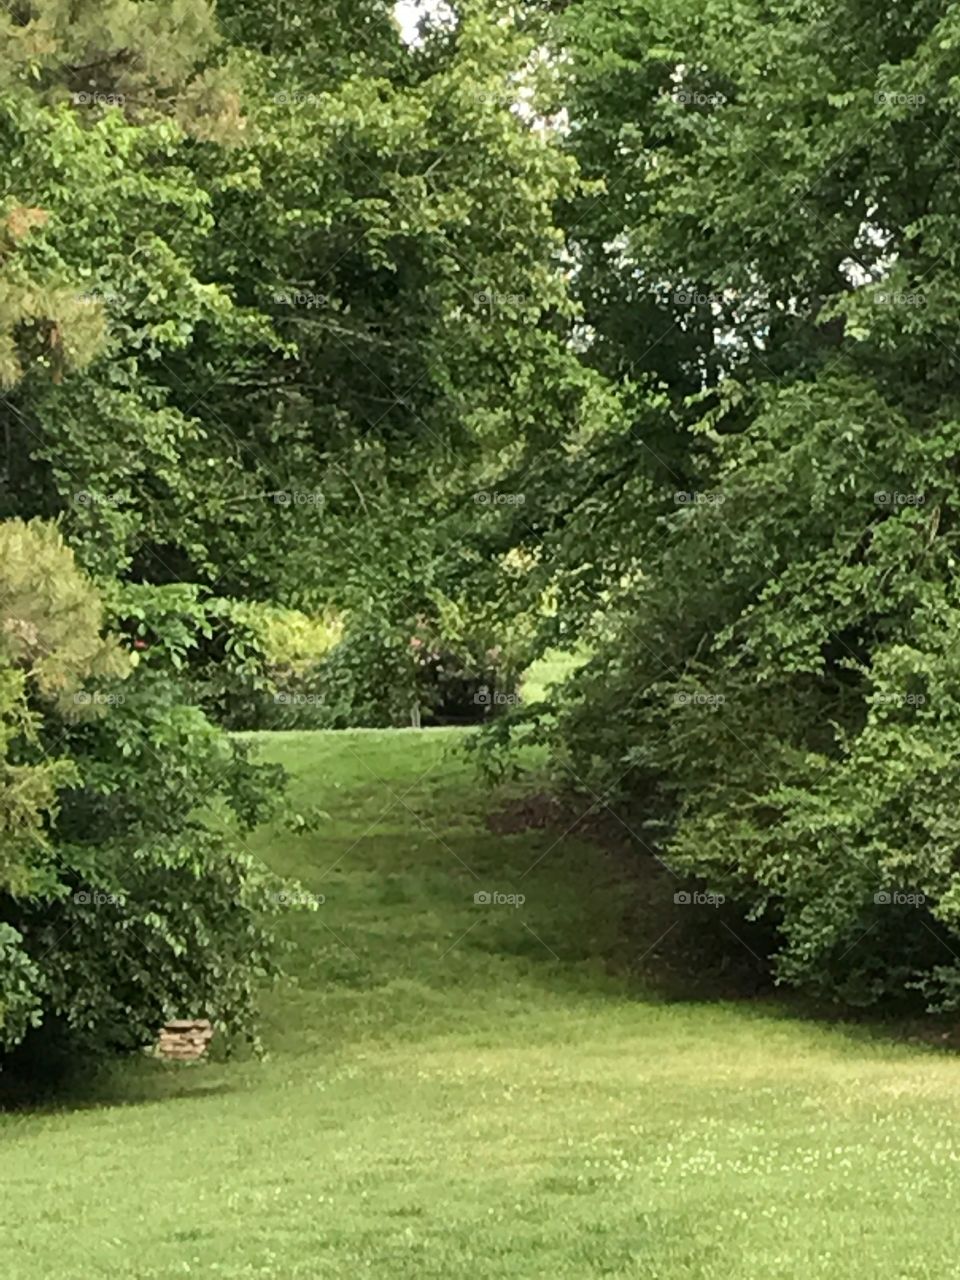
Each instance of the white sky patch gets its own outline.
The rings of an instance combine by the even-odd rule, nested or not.
[[[444,0],[397,0],[394,9],[395,16],[400,26],[404,40],[410,45],[417,41],[417,29],[420,19],[426,14],[430,14],[452,18],[452,14]]]
[[[404,40],[409,46],[418,42],[418,24],[425,15],[442,22],[453,24],[456,20],[455,14],[446,0],[395,0],[394,14]],[[569,121],[566,107],[550,118],[537,115],[530,105],[531,93],[522,85],[523,76],[522,72],[511,78],[516,81],[515,95],[505,88],[505,96],[512,110],[538,131],[552,130],[564,133],[568,130]],[[551,56],[546,49],[541,48],[533,53],[528,71],[533,70],[533,64]]]
[[[419,6],[411,0],[400,0],[395,7],[395,15],[399,23],[404,40],[408,43],[413,43],[416,37],[419,14]]]

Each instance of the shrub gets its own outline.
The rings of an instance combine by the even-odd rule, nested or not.
[[[184,704],[175,670],[185,639],[179,622],[157,632],[145,656],[101,634],[104,604],[52,527],[12,522],[0,528],[0,818],[6,836],[0,890],[0,1048],[9,1051],[37,1028],[54,1029],[60,1041],[85,1050],[132,1049],[149,1042],[169,1016],[207,1016],[227,1033],[253,1034],[257,982],[274,970],[273,946],[265,921],[272,907],[273,880],[245,849],[240,834],[275,812],[283,772],[251,763],[244,748],[232,742],[195,707]]]
[[[394,625],[370,616],[350,619],[344,638],[310,673],[309,686],[318,704],[316,711],[319,726],[332,728],[406,726],[418,720],[424,725],[482,722],[516,700],[522,663],[508,645],[496,643],[490,633],[442,614],[429,619],[425,615]]]
[[[204,596],[194,586],[183,584],[160,586],[128,584],[116,589],[115,608],[125,633],[149,663],[155,653],[178,674],[187,700],[197,703],[214,723],[231,730],[283,729],[324,727],[314,713],[313,674],[322,657],[336,647],[343,625],[331,614],[317,617],[271,605]]]
[[[225,727],[240,730],[276,730],[324,728],[325,719],[315,685],[317,667],[342,637],[343,625],[334,615],[310,616],[299,611],[265,604],[223,600],[208,602],[206,613],[212,633],[198,642],[198,653],[192,663],[198,697],[213,719]]]

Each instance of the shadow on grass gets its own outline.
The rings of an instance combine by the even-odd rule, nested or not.
[[[117,1107],[140,1107],[174,1101],[199,1101],[236,1092],[236,1087],[219,1074],[212,1081],[206,1073],[216,1069],[216,1064],[158,1064],[123,1058],[108,1066],[89,1064],[87,1075],[79,1066],[75,1075],[58,1082],[29,1079],[6,1069],[0,1073],[0,1115],[26,1113],[37,1115]]]
[[[505,807],[488,817],[489,829],[507,838],[535,829],[556,833],[558,850],[567,841],[590,842],[629,885],[628,901],[620,926],[624,945],[618,956],[623,973],[638,1000],[670,1004],[731,1004],[748,1007],[752,1016],[774,1020],[792,1019],[832,1029],[855,1041],[919,1046],[948,1055],[960,1054],[960,1027],[956,1016],[918,1013],[915,1000],[882,1011],[817,1000],[776,985],[769,961],[779,942],[774,927],[748,920],[733,904],[697,901],[697,891],[651,854],[640,852],[621,822],[578,810],[550,793],[526,791],[511,797]]]
[[[26,1112],[39,1114],[90,1109],[105,1106],[140,1106],[174,1100],[198,1100],[233,1092],[235,1087],[224,1076],[224,1063],[217,1059],[189,1064],[166,1062],[142,1053],[123,1054],[113,1059],[83,1054],[68,1047],[50,1029],[33,1035],[5,1060],[0,1075],[0,1114]]]

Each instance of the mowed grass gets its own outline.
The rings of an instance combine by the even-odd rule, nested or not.
[[[289,908],[282,927],[297,944],[291,963],[296,979],[266,997],[267,1060],[174,1067],[143,1060],[100,1084],[88,1104],[0,1117],[0,1275],[15,1280],[169,1280],[184,1276],[302,1280],[317,1278],[647,1277],[651,1280],[889,1280],[960,1275],[960,1064],[951,1056],[848,1029],[800,1021],[773,1003],[666,1002],[628,976],[628,962],[657,939],[624,937],[633,888],[612,856],[582,840],[541,831],[494,836],[483,821],[490,803],[455,750],[458,731],[265,735],[261,749],[296,772],[296,798],[330,813],[322,830],[302,838],[275,831],[257,839],[257,852],[326,900],[315,914]],[[523,905],[473,903],[477,891],[525,895]]]

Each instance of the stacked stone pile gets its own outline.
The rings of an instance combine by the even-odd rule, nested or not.
[[[197,1061],[205,1055],[213,1035],[213,1027],[207,1019],[191,1020],[172,1020],[161,1031],[157,1049],[160,1056],[173,1061]]]

